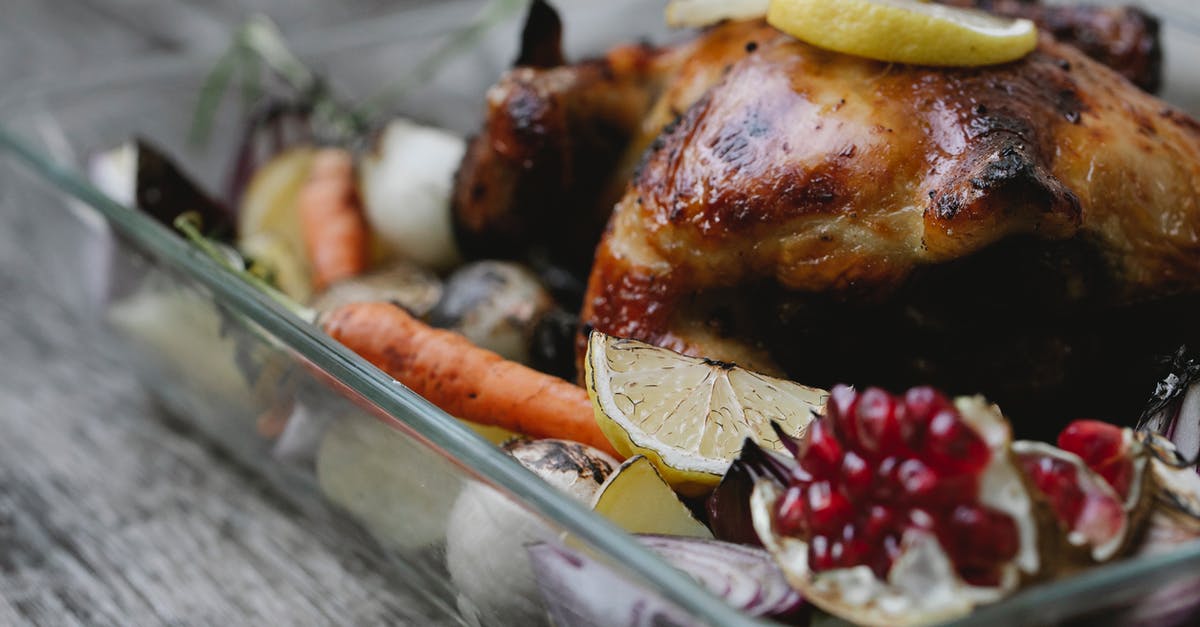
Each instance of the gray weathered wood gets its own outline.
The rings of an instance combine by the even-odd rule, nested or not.
[[[338,531],[313,525],[257,478],[164,416],[134,378],[104,356],[88,350],[87,335],[55,301],[52,288],[31,280],[31,262],[9,213],[0,210],[0,624],[93,625],[195,624],[199,625],[428,623],[425,606],[394,587],[356,545],[338,541]],[[0,9],[0,86],[25,78],[71,78],[97,67],[151,54],[221,47],[228,27],[251,9],[269,11],[287,30],[316,27],[323,20],[361,16],[387,1],[162,0],[4,0]]]

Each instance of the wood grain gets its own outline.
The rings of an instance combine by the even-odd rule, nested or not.
[[[312,522],[253,474],[165,415],[120,364],[89,348],[88,330],[54,299],[54,287],[37,283],[14,212],[0,208],[0,625],[52,625],[431,624],[432,609],[399,589],[361,544],[343,541],[344,529]],[[69,79],[96,67],[135,57],[223,46],[228,26],[251,10],[266,10],[287,29],[316,27],[321,21],[360,16],[389,2],[370,0],[342,2],[250,0],[83,0],[76,2],[4,0],[0,15],[0,85],[31,78]]]

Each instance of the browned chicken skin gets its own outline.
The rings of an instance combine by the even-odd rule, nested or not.
[[[1147,392],[1149,357],[1191,337],[1200,275],[1200,126],[1074,48],[1045,35],[1037,51],[1019,62],[983,69],[937,69],[885,64],[814,49],[759,22],[719,24],[691,43],[654,54],[643,49],[629,86],[643,86],[628,111],[609,103],[599,111],[622,110],[620,128],[629,135],[624,158],[607,152],[605,176],[628,182],[597,250],[582,314],[585,326],[788,375],[818,386],[840,381],[897,386],[926,382],[997,399],[1027,433],[1082,415],[1123,418]],[[472,164],[493,156],[499,124],[492,118],[460,174],[460,197],[467,183],[488,178]],[[582,205],[555,205],[560,225],[588,212],[587,197],[551,180],[549,189]],[[612,190],[601,176],[587,185],[603,202],[611,202]],[[494,216],[522,215],[522,205],[507,205],[493,196]],[[551,92],[553,102],[590,102],[576,91]],[[558,68],[516,80],[519,85],[539,84]],[[538,185],[511,170],[512,179],[534,193]],[[513,74],[492,91],[511,95]],[[636,104],[650,110],[630,123]],[[516,171],[545,167],[536,159]],[[571,238],[586,242],[586,227]]]

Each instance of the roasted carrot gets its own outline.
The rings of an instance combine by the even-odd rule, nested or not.
[[[396,305],[382,302],[348,303],[323,317],[322,326],[329,335],[451,415],[481,424],[497,426],[538,438],[559,438],[587,444],[619,457],[596,423],[591,403],[584,388],[537,371],[476,346],[460,334],[431,327],[412,317]]]
[[[369,262],[370,244],[369,230],[357,189],[352,156],[343,149],[326,148],[318,151],[314,156],[308,179],[298,194],[298,210],[304,240],[311,265],[314,287],[318,291],[339,280],[358,275],[366,270]]]

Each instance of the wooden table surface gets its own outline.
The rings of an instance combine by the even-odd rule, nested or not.
[[[56,625],[425,624],[418,605],[389,583],[331,531],[312,525],[266,484],[161,411],[131,375],[104,356],[88,350],[88,338],[53,296],[53,288],[31,280],[30,262],[10,211],[0,208],[0,625]],[[145,56],[224,47],[229,30],[251,9],[268,12],[288,34],[403,3],[378,0],[4,0],[0,9],[0,85],[23,79],[67,80],[98,67]]]

